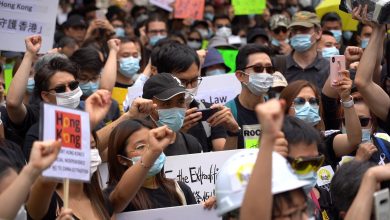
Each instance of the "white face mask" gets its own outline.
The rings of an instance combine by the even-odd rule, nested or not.
[[[216,32],[216,36],[225,37],[230,37],[232,35],[232,31],[231,28],[227,27],[220,27],[222,28],[218,28]]]
[[[83,94],[81,89],[79,87],[74,90],[69,92],[59,93],[57,93],[55,94],[56,98],[56,102],[58,106],[61,106],[76,109],[80,102],[80,98],[82,95]]]
[[[90,152],[90,159],[91,173],[90,171],[91,178],[93,174],[97,171],[98,167],[102,162],[101,157],[100,157],[98,149],[91,149]]]
[[[187,91],[185,95],[185,102],[188,104],[190,104],[194,99],[197,93],[198,89],[198,87],[194,87],[196,88],[186,89],[186,91]]]

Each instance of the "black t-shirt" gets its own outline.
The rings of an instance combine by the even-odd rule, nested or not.
[[[333,142],[335,137],[339,134],[341,134],[342,133],[338,130],[333,130],[335,131],[327,131],[325,132],[325,136],[322,144],[319,145],[318,149],[320,154],[322,154],[325,156],[325,160],[323,166],[330,165],[334,171],[337,169],[337,166],[341,158],[336,156],[336,155],[333,148]]]
[[[115,86],[113,87],[123,88],[127,89],[127,88],[132,86],[133,84],[134,83],[130,84],[125,84],[117,82],[115,82]]]
[[[164,191],[160,186],[160,188],[154,189],[143,188],[144,192],[146,193],[152,204],[153,209],[158,208],[163,208],[176,206],[180,206],[182,205],[180,201],[176,201],[171,199],[167,193],[168,192]],[[197,204],[194,196],[192,192],[190,187],[185,184],[185,183],[179,181],[176,183],[178,183],[180,187],[184,194],[186,201],[187,205],[196,204]],[[111,193],[114,189],[116,187],[112,186],[110,186],[105,189],[104,193],[107,198],[108,198]],[[138,211],[130,202],[129,205],[125,208],[123,212]]]
[[[202,147],[204,153],[205,152],[209,152],[213,150],[212,140],[220,138],[226,138],[226,131],[224,127],[222,126],[211,127],[211,131],[210,134],[211,134],[208,138],[205,129],[202,123],[203,122],[200,122],[196,124],[196,125],[189,129],[187,133],[195,137],[199,142]],[[197,107],[199,108],[199,103],[195,100],[190,104],[190,108]],[[209,108],[212,104],[204,102],[203,103],[206,108]],[[209,126],[208,123],[207,126]]]
[[[229,102],[225,105],[231,109],[232,113],[242,130],[238,136],[238,140],[237,147],[238,149],[247,148],[256,148],[260,146],[259,139],[261,132],[261,126],[257,118],[255,111],[249,110],[242,106],[239,101],[238,96]],[[235,105],[236,110],[231,106]]]
[[[23,146],[24,140],[27,132],[31,126],[39,121],[39,109],[40,109],[38,105],[28,105],[30,106],[26,106],[26,115],[24,119],[20,124],[16,124],[11,121],[6,110],[6,107],[2,106],[0,108],[1,115],[1,119],[3,123],[4,128],[5,138],[14,142],[20,146]]]
[[[202,148],[199,142],[198,142],[196,138],[191,135],[180,132],[176,132],[176,138],[175,142],[167,147],[164,151],[167,157],[168,156],[180,155],[187,154],[200,153],[202,152]]]
[[[338,113],[340,103],[337,99],[331,98],[322,93],[321,94],[321,99],[323,111],[323,120],[325,125],[325,129],[328,130],[336,130],[340,129],[340,121]]]
[[[29,130],[27,131],[24,142],[23,148],[23,152],[26,158],[26,160],[29,160],[29,156],[32,148],[33,143],[38,140],[39,140],[39,131],[40,129],[39,122],[31,126]]]

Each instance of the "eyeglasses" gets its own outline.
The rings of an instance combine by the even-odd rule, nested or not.
[[[296,105],[305,105],[306,102],[309,102],[309,104],[314,106],[315,105],[319,105],[319,99],[317,98],[312,97],[307,100],[301,97],[296,97],[298,98],[295,98],[293,102],[295,106]]]
[[[65,84],[57,85],[57,86],[53,88],[48,90],[49,91],[53,90],[57,93],[62,93],[66,92],[66,89],[67,87],[72,91],[78,88],[79,84],[79,82],[77,81],[72,81],[67,84]]]
[[[188,38],[188,41],[193,41],[202,42],[202,40],[201,39],[193,38]]]
[[[272,31],[276,34],[279,34],[281,32],[286,33],[287,32],[287,28],[283,27],[279,27],[274,30]]]
[[[254,64],[256,65],[252,65],[244,68],[243,70],[251,68],[253,68],[254,72],[257,73],[263,73],[265,68],[266,72],[271,74],[275,72],[275,68],[272,66],[264,66],[260,64]]]
[[[323,163],[325,158],[324,155],[318,155],[320,156],[312,157],[301,157],[295,158],[287,157],[287,159],[290,163],[296,174],[300,175],[304,175],[309,173],[312,171],[317,172],[320,167],[321,167]]]
[[[359,117],[359,120],[362,127],[364,127],[368,126],[371,120],[371,117]],[[345,118],[342,118],[343,124],[345,124]]]
[[[202,81],[202,77],[198,76],[198,77],[188,80],[180,79],[181,83],[186,87],[184,88],[187,88],[191,86],[193,88],[194,88],[200,85]]]

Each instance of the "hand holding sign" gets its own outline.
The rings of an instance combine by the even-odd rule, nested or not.
[[[102,120],[103,120],[109,110],[109,109],[111,105],[111,93],[107,90],[98,90],[90,96],[89,96],[85,102],[85,111],[89,113],[90,121],[91,128],[93,128]]]
[[[36,55],[40,49],[42,44],[42,40],[41,36],[37,35],[33,35],[25,38],[26,52],[30,54],[31,55]]]
[[[27,166],[31,167],[35,174],[38,175],[44,170],[50,166],[56,159],[61,147],[61,142],[59,141],[37,141],[33,143],[33,146],[30,155],[29,164],[28,162]]]

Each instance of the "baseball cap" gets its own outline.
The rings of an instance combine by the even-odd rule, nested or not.
[[[146,81],[143,88],[143,93],[142,97],[146,99],[152,99],[153,97],[159,99],[157,100],[165,101],[170,99],[179,94],[186,93],[186,89],[185,88],[181,83],[179,79],[171,74],[167,73],[160,73],[158,74],[153,76]]]
[[[253,43],[255,41],[256,37],[264,37],[268,42],[269,40],[269,38],[266,32],[263,28],[259,28],[258,27],[251,29],[248,31],[247,38],[247,42],[249,43]]]
[[[214,37],[210,39],[208,44],[208,48],[228,49],[238,49],[229,43],[227,38],[225,37],[218,36],[214,36]]]
[[[284,76],[283,75],[283,74],[277,71],[272,74],[273,78],[273,83],[272,88],[279,87],[287,87],[288,83]]]
[[[288,27],[290,22],[288,18],[284,15],[280,14],[274,14],[270,19],[270,29],[273,30],[274,30],[279,27]]]
[[[310,28],[316,25],[316,26],[320,27],[320,22],[316,14],[311,12],[305,11],[301,11],[294,14],[294,16],[292,18],[292,23],[287,27],[290,28],[294,26],[301,26],[305,27]]]
[[[66,22],[63,23],[64,27],[87,27],[87,25],[83,17],[79,15],[73,15],[69,17]]]
[[[248,182],[257,158],[258,153],[258,149],[245,149],[231,156],[223,165],[220,170],[216,184],[217,214],[221,216],[229,212],[241,207]],[[272,193],[273,195],[300,188],[304,186],[309,185],[308,181],[301,180],[294,174],[292,169],[286,159],[276,152],[272,152]]]

